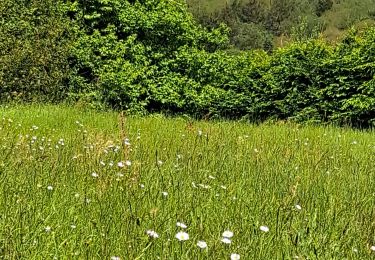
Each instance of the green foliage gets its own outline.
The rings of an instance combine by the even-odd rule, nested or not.
[[[0,94],[0,99],[5,100],[23,100],[27,101],[36,100],[42,100],[47,101],[63,99],[67,91],[64,87],[64,81],[66,80],[68,71],[68,64],[67,60],[69,55],[71,35],[68,34],[68,29],[69,21],[64,15],[64,10],[62,5],[58,2],[50,0],[15,1],[11,0],[1,0],[0,5],[0,84],[1,89]]]
[[[89,2],[85,1],[77,1],[71,4],[71,8],[74,18],[80,26],[80,31],[82,35],[77,42],[73,52],[75,59],[72,65],[77,74],[72,80],[77,93],[85,98],[90,97],[101,103],[121,109],[126,109],[139,112],[161,110],[180,111],[188,101],[184,97],[196,88],[200,88],[188,75],[172,70],[176,65],[176,58],[187,49],[195,49],[210,52],[224,48],[227,44],[227,28],[223,26],[213,30],[207,31],[197,24],[183,3],[168,1],[139,1],[133,2],[122,0],[116,0],[104,1],[94,0]]]
[[[1,40],[0,79],[2,99],[42,100],[61,100],[65,97],[100,108],[107,107],[136,113],[163,112],[174,114],[185,114],[202,118],[226,118],[261,121],[273,119],[320,122],[330,122],[360,126],[374,125],[375,111],[375,67],[375,29],[351,30],[339,44],[333,45],[321,39],[313,17],[296,17],[294,22],[300,25],[289,29],[293,43],[268,53],[261,51],[240,51],[229,47],[229,28],[223,24],[211,29],[202,28],[188,11],[185,3],[172,1],[82,0],[54,4],[49,0],[26,3],[7,1],[1,3],[1,12],[6,19],[1,20],[0,34]],[[290,27],[287,17],[304,5],[298,5],[288,14],[277,14],[277,7],[268,7],[275,14],[272,21],[262,11],[232,24],[237,31],[230,38],[242,49],[259,47],[270,48],[271,40],[267,28],[274,28],[276,34],[281,27]],[[230,22],[241,14],[250,14],[255,7],[261,10],[267,7],[254,0],[244,5],[236,2],[226,10]],[[256,23],[265,19],[263,27]]]
[[[292,118],[303,121],[311,119],[318,122],[328,121],[359,126],[367,126],[374,123],[375,113],[374,77],[375,73],[375,30],[371,28],[360,34],[354,31],[347,35],[341,44],[333,47],[320,40],[315,40],[303,43],[300,42],[279,50],[272,58],[270,69],[267,73],[266,83],[273,92],[269,99],[274,100],[276,115],[283,119]]]

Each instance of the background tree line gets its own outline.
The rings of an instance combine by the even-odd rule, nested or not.
[[[375,125],[375,30],[373,26],[348,30],[335,45],[322,38],[306,36],[306,29],[310,28],[308,18],[293,20],[288,12],[305,11],[309,9],[296,4],[290,11],[287,0],[271,2],[266,6],[254,1],[250,2],[263,12],[256,12],[252,15],[242,17],[244,32],[250,31],[255,34],[245,34],[247,41],[233,34],[234,30],[222,23],[204,26],[189,12],[185,1],[171,0],[23,0],[17,1],[5,0],[0,2],[0,100],[4,102],[12,101],[67,102],[100,108],[119,109],[142,114],[156,112],[191,115],[195,117],[240,119],[253,121],[278,120],[294,120],[300,122],[334,123],[366,126]],[[286,34],[292,39],[283,47],[272,49],[275,37],[285,34],[285,29],[296,28]],[[259,47],[273,51],[253,50],[233,50],[233,44],[244,44],[240,49],[249,49],[248,43],[259,42]],[[334,2],[331,8],[314,9],[316,16],[322,16],[334,7]],[[240,17],[241,12],[232,10],[236,5],[231,5],[224,13]],[[254,11],[251,4],[236,7],[249,13]]]
[[[230,39],[235,48],[243,50],[250,49],[259,48],[267,50],[271,50],[275,47],[280,46],[287,41],[297,38],[315,38],[321,35],[326,39],[331,40],[335,40],[342,35],[348,29],[352,26],[360,26],[365,22],[373,24],[375,16],[375,0],[361,0],[363,1],[352,0],[265,0],[188,0],[189,9],[200,23],[205,26],[210,28],[219,26],[220,23],[225,23],[231,28]]]

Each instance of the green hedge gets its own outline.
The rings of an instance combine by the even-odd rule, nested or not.
[[[52,0],[31,0],[27,1],[1,0],[0,6],[0,100],[48,101],[61,100],[66,98],[66,81],[69,73],[68,60],[71,51],[70,42],[71,42],[69,22],[60,3]]]

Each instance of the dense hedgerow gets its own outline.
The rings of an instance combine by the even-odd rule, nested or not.
[[[0,96],[1,101],[8,100],[41,101],[62,100],[66,97],[67,90],[65,86],[69,72],[68,59],[71,48],[71,31],[69,20],[64,14],[63,6],[58,2],[51,0],[31,0],[27,1],[1,0],[0,5]]]
[[[81,0],[60,2],[53,7],[47,0],[30,5],[18,3],[22,8],[16,10],[16,4],[6,3],[14,9],[3,22],[0,38],[5,39],[10,38],[26,48],[13,47],[11,51],[1,59],[0,78],[3,99],[16,96],[24,100],[50,100],[52,96],[64,98],[68,95],[70,99],[100,107],[108,107],[136,113],[163,112],[175,114],[188,114],[196,117],[246,119],[254,121],[275,120],[287,120],[321,122],[367,126],[374,124],[375,112],[374,62],[375,56],[375,29],[370,27],[362,31],[352,31],[336,46],[319,39],[298,41],[276,50],[270,54],[260,51],[234,52],[228,50],[228,28],[224,26],[209,31],[198,24],[187,10],[185,3],[174,1]],[[23,33],[10,30],[12,25],[20,29],[26,23]],[[36,23],[40,16],[45,19],[43,23]],[[8,44],[2,40],[2,52]],[[42,12],[42,16],[35,15],[35,10]]]

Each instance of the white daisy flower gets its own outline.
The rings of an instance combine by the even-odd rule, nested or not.
[[[131,166],[131,164],[132,164],[130,160],[128,160],[125,162],[126,166]]]
[[[295,207],[297,210],[302,210],[302,207],[298,204],[296,204]]]
[[[163,191],[162,194],[165,198],[166,197],[168,196],[168,192]]]
[[[118,167],[123,168],[124,167],[124,163],[122,162],[118,162],[117,165]]]
[[[50,226],[46,226],[45,228],[45,232],[50,232],[51,231],[51,227]]]
[[[260,226],[260,230],[264,232],[269,232],[269,228],[266,226]]]
[[[198,247],[202,249],[208,248],[207,247],[207,243],[204,241],[198,241],[197,244]]]
[[[370,249],[371,251],[375,251],[375,246],[371,246]]]
[[[47,185],[47,190],[52,191],[53,190],[53,186],[49,185],[48,187]]]
[[[226,230],[228,231],[224,231],[222,235],[224,238],[230,238],[234,236],[232,235],[234,235],[232,231]]]
[[[183,223],[181,222],[177,222],[176,225],[178,227],[182,227],[180,228],[185,229],[188,227]]]
[[[226,244],[231,244],[231,240],[229,238],[225,237],[221,239],[221,243],[222,242]]]
[[[155,231],[151,230],[147,230],[146,233],[149,237],[154,238],[158,238],[159,236]]]
[[[189,234],[185,232],[181,231],[182,232],[178,232],[175,236],[179,241],[185,241],[189,239]]]
[[[94,171],[91,175],[93,176],[91,177],[97,178],[99,175],[95,172]]]
[[[130,146],[131,144],[130,145],[130,140],[127,138],[125,138],[124,143],[126,146]]]
[[[235,253],[232,253],[230,257],[231,260],[240,260],[240,255]]]

